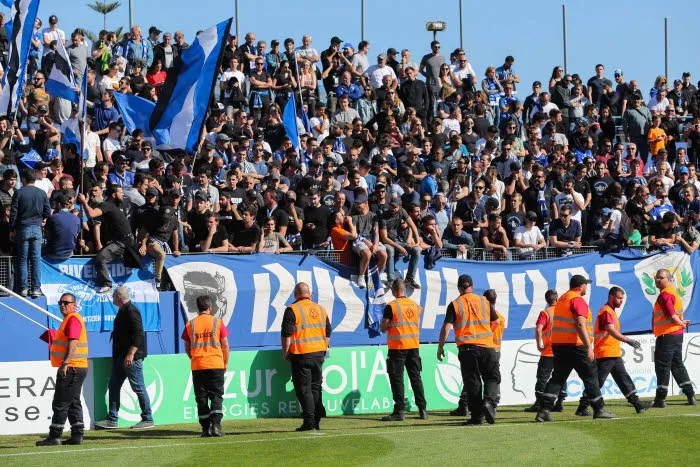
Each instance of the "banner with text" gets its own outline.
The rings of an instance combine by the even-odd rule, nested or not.
[[[277,417],[297,417],[300,413],[300,407],[293,388],[290,364],[282,359],[280,350],[232,352],[225,378],[223,411],[225,420]],[[361,346],[346,348],[332,348],[323,366],[323,403],[329,415],[341,415],[392,412],[393,400],[386,368],[387,351],[385,346]],[[196,423],[198,418],[192,383],[189,359],[185,355],[149,356],[144,362],[145,385],[151,401],[156,424]],[[501,405],[529,404],[535,401],[534,389],[539,354],[533,341],[517,341],[504,342],[501,360]],[[421,345],[422,376],[428,410],[443,410],[456,408],[462,388],[462,380],[456,346],[446,346],[446,357],[441,363],[436,359],[437,344]],[[626,347],[625,365],[637,388],[639,396],[645,398],[653,397],[657,387],[653,361],[654,336],[650,335],[639,336],[642,347],[636,351]],[[109,359],[93,359],[96,420],[106,416],[108,396],[107,389],[111,363]],[[684,360],[693,381],[700,381],[700,334],[686,334],[684,346]],[[121,396],[120,422],[123,427],[140,421],[140,411],[137,398],[128,384],[123,384]],[[573,372],[567,386],[570,401],[577,401],[584,387],[577,375]],[[622,399],[623,395],[610,376],[601,390],[605,399]],[[405,375],[406,411],[417,411],[409,381]],[[673,381],[670,394],[676,395],[681,393]]]
[[[98,294],[97,276],[94,260],[90,258],[71,258],[61,261],[53,261],[42,257],[42,285],[41,289],[47,300],[48,310],[60,317],[58,301],[63,293],[72,293],[77,298],[78,310],[83,317],[88,331],[112,331],[113,321],[118,309],[112,304],[112,293]],[[109,263],[108,268],[114,287],[124,285],[129,289],[132,303],[138,307],[141,313],[145,331],[159,331],[161,327],[159,304],[159,295],[155,285],[153,264],[148,257],[143,259],[143,269],[138,270],[125,267],[121,262]],[[49,318],[51,327],[56,328],[61,324]]]
[[[408,296],[424,307],[421,323],[421,342],[437,342],[446,307],[458,294],[456,285],[459,274],[469,274],[474,279],[475,292],[480,294],[491,287],[498,293],[497,308],[507,320],[504,340],[527,339],[533,338],[535,324],[540,311],[546,307],[544,296],[547,289],[556,289],[560,295],[567,290],[570,277],[580,273],[593,281],[585,298],[595,314],[606,301],[609,287],[620,286],[626,291],[625,301],[618,310],[623,332],[649,332],[651,328],[651,312],[658,293],[652,277],[659,268],[671,270],[673,282],[683,300],[686,319],[700,323],[700,303],[695,292],[699,253],[670,252],[641,256],[632,251],[616,254],[601,255],[596,253],[542,261],[504,262],[482,262],[444,258],[431,270],[425,270],[421,264],[416,280],[422,285],[419,290],[408,288]],[[174,286],[180,293],[187,320],[196,315],[196,296],[210,294],[215,302],[214,311],[228,326],[232,348],[279,346],[279,336],[284,309],[293,301],[293,287],[299,280],[311,285],[314,300],[326,308],[333,327],[332,344],[338,346],[381,344],[386,342],[386,336],[372,337],[367,327],[367,310],[394,299],[389,289],[385,294],[368,294],[367,289],[359,289],[350,278],[355,271],[342,265],[323,261],[313,256],[273,255],[262,254],[238,256],[208,254],[195,256],[167,257],[166,266]],[[400,260],[397,265],[398,271],[405,271],[406,263]]]

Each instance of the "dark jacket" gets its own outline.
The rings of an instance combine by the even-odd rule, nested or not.
[[[33,185],[27,185],[15,191],[12,201],[10,217],[10,227],[15,230],[29,226],[41,226],[44,219],[48,218],[51,214],[51,210],[49,200],[47,194],[41,189]]]
[[[160,43],[154,47],[154,59],[160,60],[163,70],[166,70],[165,63],[165,48],[164,50],[165,43]],[[175,45],[171,43],[172,55],[172,60],[173,64],[174,64],[179,55],[179,48],[175,46]]]
[[[561,111],[564,118],[569,118],[569,111],[571,106],[570,101],[570,90],[564,85],[557,83],[554,88],[551,97],[551,101],[558,106],[559,110]]]
[[[416,80],[411,81],[409,80],[404,80],[401,85],[399,93],[400,93],[400,97],[406,108],[411,107],[415,108],[418,115],[424,118],[427,114],[428,104],[428,95],[426,86],[424,82]]]
[[[112,358],[125,358],[131,347],[138,347],[134,356],[134,360],[138,360],[146,358],[147,354],[147,347],[146,338],[143,326],[141,314],[138,308],[130,302],[121,307],[118,311],[113,324],[113,330],[111,335],[112,345]]]

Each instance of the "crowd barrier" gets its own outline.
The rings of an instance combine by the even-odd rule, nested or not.
[[[225,420],[278,417],[297,417],[301,411],[293,389],[290,364],[283,361],[280,350],[232,351],[225,379],[223,411]],[[393,402],[386,367],[386,346],[367,346],[343,348],[332,347],[323,367],[323,403],[329,415],[373,414],[392,412]],[[46,433],[50,422],[51,408],[56,371],[47,361],[0,363],[0,434]],[[148,356],[144,362],[145,385],[151,401],[154,420],[157,425],[195,423],[198,419],[192,384],[189,360],[185,354]],[[535,398],[534,389],[539,354],[533,340],[505,341],[501,353],[501,405],[531,404]],[[455,344],[446,345],[446,356],[441,363],[436,358],[437,344],[421,345],[422,374],[428,410],[448,410],[456,407],[463,386]],[[105,417],[107,410],[107,387],[111,362],[109,358],[90,359],[90,366],[83,393],[84,417],[87,426]],[[654,335],[636,336],[643,346],[639,349],[623,348],[625,364],[642,398],[653,398],[657,386],[653,365]],[[700,382],[700,333],[685,334],[683,358],[692,380]],[[140,420],[137,398],[126,383],[121,392],[120,428],[132,425]],[[568,381],[567,390],[571,401],[579,398],[584,387],[575,372]],[[624,397],[610,376],[601,390],[605,399],[620,399]],[[406,378],[406,411],[417,411],[412,390]],[[680,390],[672,380],[670,394],[679,394]],[[192,436],[198,436],[199,425],[192,425]]]

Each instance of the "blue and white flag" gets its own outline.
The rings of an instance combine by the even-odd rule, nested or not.
[[[367,325],[369,337],[375,337],[381,335],[380,324],[383,318],[383,312],[385,307],[388,302],[388,294],[386,294],[381,280],[379,271],[373,259],[368,270],[369,280],[367,284]]]
[[[102,294],[97,292],[97,276],[93,258],[71,258],[63,261],[42,260],[41,268],[42,280],[41,290],[46,297],[48,310],[60,317],[58,301],[63,293],[72,293],[77,299],[78,309],[86,324],[86,331],[109,331],[113,329],[113,322],[118,310],[112,303],[112,293]],[[148,257],[143,259],[144,269],[138,270],[127,268],[121,263],[109,263],[108,268],[116,286],[125,285],[129,290],[132,303],[140,310],[145,331],[159,331],[161,327],[159,303],[159,295],[155,285],[153,264]],[[56,328],[61,324],[50,320],[51,327]]]
[[[284,108],[282,118],[282,122],[287,135],[292,143],[294,148],[298,151],[300,142],[299,139],[299,132],[297,124],[296,105],[294,93],[292,93]]]
[[[32,169],[33,169],[36,162],[42,161],[42,159],[40,155],[33,149],[24,156],[19,160],[26,166]]]
[[[308,115],[303,106],[302,105],[301,112],[301,119],[305,130],[307,134],[311,135],[312,133],[311,124]]]
[[[126,94],[118,92],[113,93],[117,107],[128,132],[132,134],[135,129],[140,129],[144,131],[144,137],[149,139],[153,137],[149,127],[149,121],[156,106],[153,102],[138,96],[130,94]]]
[[[9,8],[12,6],[13,1],[11,0],[0,0],[0,3],[6,7]]]
[[[85,118],[87,114],[87,97],[88,87],[87,82],[88,72],[89,68],[87,64],[84,71],[83,77],[79,100],[79,107],[80,111],[79,116],[80,120],[84,122]]]
[[[224,43],[230,31],[232,19],[230,18],[213,27],[199,33],[191,46],[182,53],[178,62],[168,75],[150,120],[150,128],[158,145],[194,151],[207,116],[208,106],[212,95],[224,49]]]
[[[12,36],[8,37],[9,49],[7,66],[5,72],[7,77],[0,96],[0,115],[14,115],[22,94],[33,29],[39,6],[40,0],[16,0],[12,2],[11,19],[13,24]],[[7,0],[2,0],[5,5]]]
[[[45,89],[47,93],[55,97],[59,97],[75,103],[79,103],[80,95],[78,88],[77,90],[73,71],[65,47],[61,41],[57,41],[56,48],[56,52],[54,56],[54,63],[49,76],[46,81]]]

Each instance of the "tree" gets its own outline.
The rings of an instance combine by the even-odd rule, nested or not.
[[[121,5],[120,1],[111,2],[95,0],[94,4],[86,5],[94,11],[99,13],[103,15],[104,20],[103,29],[106,30],[107,28],[107,15],[112,12],[119,8]]]

